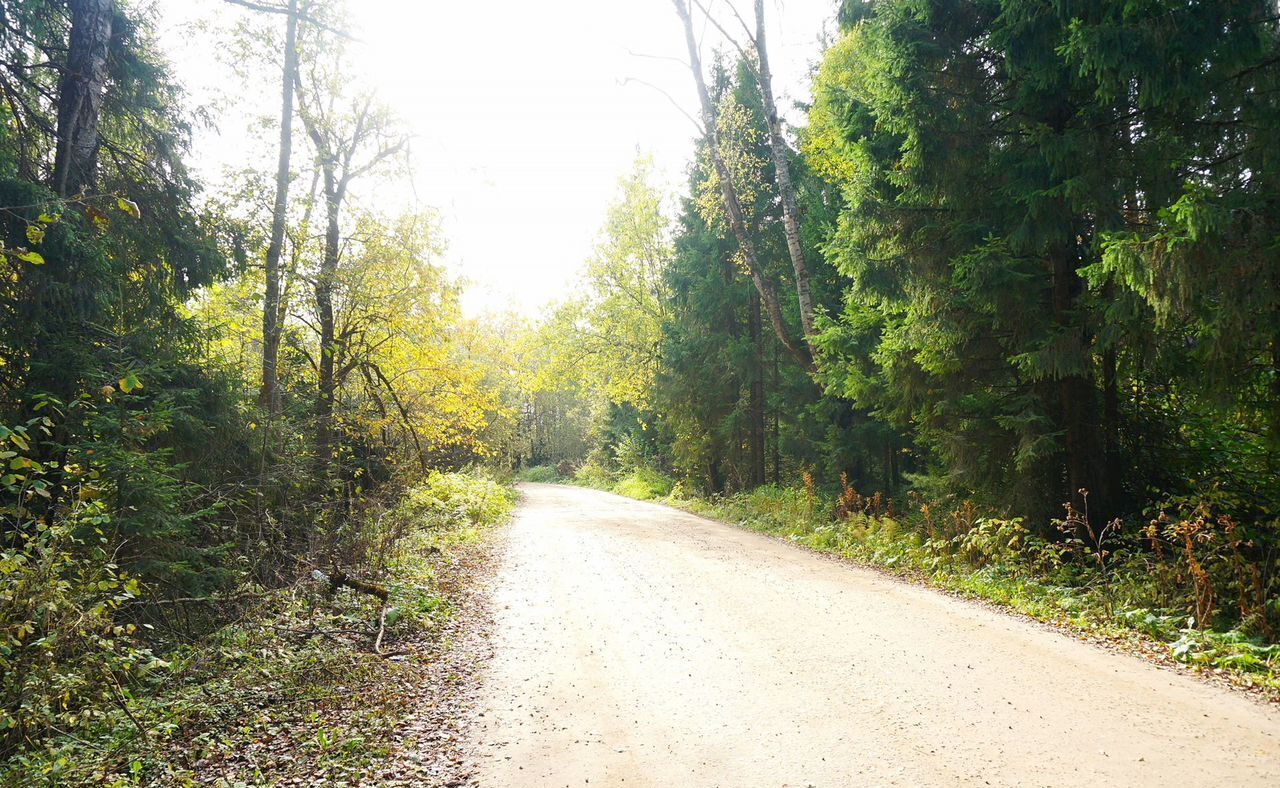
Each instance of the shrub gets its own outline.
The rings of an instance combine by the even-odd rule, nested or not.
[[[117,610],[139,597],[139,582],[120,570],[109,550],[112,522],[103,484],[97,472],[67,463],[54,475],[54,464],[37,460],[37,437],[49,435],[54,421],[40,416],[21,426],[0,429],[0,456],[7,470],[0,483],[0,656],[0,755],[37,744],[54,729],[74,734],[102,724],[106,717],[131,703],[126,686],[135,676],[162,664],[135,640],[135,625],[117,621]],[[59,479],[66,486],[65,507],[48,512],[56,485],[51,479]]]
[[[687,480],[682,479],[675,482],[667,497],[672,501],[691,501],[697,498],[697,493],[691,486]]]
[[[126,686],[140,673],[164,665],[134,639],[135,626],[117,621],[117,610],[136,599],[139,592],[137,581],[121,573],[97,538],[85,541],[74,536],[84,523],[102,516],[96,503],[81,508],[78,516],[28,534],[19,534],[15,544],[0,551],[0,697],[4,698],[0,715],[1,752],[33,745],[52,729],[75,734],[103,723],[110,711],[130,702]]]
[[[614,449],[614,459],[618,467],[625,472],[643,469],[652,466],[652,454],[650,446],[635,433],[628,433],[619,439]]]
[[[516,478],[520,481],[540,483],[554,483],[560,481],[562,476],[557,467],[549,465],[538,465],[521,468],[516,474]]]
[[[574,482],[585,486],[603,489],[608,489],[612,487],[615,481],[614,476],[605,466],[589,458],[575,473]]]
[[[613,486],[612,491],[617,494],[642,500],[651,500],[667,497],[673,490],[675,483],[671,478],[651,469],[642,467],[634,470],[622,478]]]
[[[394,513],[395,518],[423,524],[430,528],[443,528],[487,525],[496,523],[508,515],[514,506],[515,496],[511,489],[486,476],[475,473],[451,473],[431,472],[423,485],[411,490]]]
[[[973,527],[952,539],[956,552],[963,560],[977,568],[993,563],[1020,564],[1029,534],[1021,518],[1007,519],[984,517],[978,519]]]

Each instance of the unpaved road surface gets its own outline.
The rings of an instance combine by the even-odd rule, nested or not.
[[[659,506],[576,488],[523,484],[523,500],[498,571],[493,600],[495,655],[483,687],[471,744],[480,786],[594,786],[1151,785],[1280,785],[1280,711],[1172,671],[1083,643],[1021,619],[802,551],[769,538]]]

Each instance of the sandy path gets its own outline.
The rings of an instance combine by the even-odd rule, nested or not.
[[[771,539],[664,507],[577,488],[523,484],[523,501],[500,567],[494,597],[494,659],[483,687],[473,745],[482,786],[635,785],[674,786],[1062,785],[1280,785],[1280,711],[1130,657],[1113,654],[1010,616],[803,552]]]

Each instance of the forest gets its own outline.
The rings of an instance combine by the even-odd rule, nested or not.
[[[348,77],[355,5],[331,0],[223,0],[239,19],[224,46],[278,107],[258,132],[273,166],[248,166],[205,184],[190,169],[196,118],[157,40],[155,8],[126,0],[0,0],[0,784],[191,784],[215,772],[254,785],[285,764],[252,748],[264,740],[333,779],[368,780],[405,710],[393,696],[418,673],[393,657],[448,628],[462,556],[514,507],[513,481],[573,483],[672,504],[1101,636],[1157,643],[1166,657],[1274,695],[1280,688],[1280,22],[1272,0],[842,0],[825,41],[813,44],[810,98],[792,107],[775,97],[763,0],[742,14],[695,0],[663,5],[683,49],[696,138],[681,187],[672,194],[644,152],[621,178],[577,283],[542,315],[468,314],[436,210],[387,211],[378,190],[407,176],[411,131],[375,89]],[[702,46],[710,26],[724,45]]]

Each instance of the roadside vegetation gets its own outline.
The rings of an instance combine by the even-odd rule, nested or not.
[[[350,21],[339,2],[228,4],[224,25],[209,28],[245,94],[279,91],[278,111],[261,120],[262,137],[211,189],[188,170],[195,116],[156,41],[157,7],[109,0],[0,2],[0,78],[6,98],[0,114],[0,785],[267,784],[283,779],[357,781],[388,752],[391,731],[420,709],[415,696],[482,530],[506,517],[513,493],[481,468],[500,468],[518,434],[518,389],[503,326],[462,315],[459,283],[438,261],[443,243],[434,213],[411,205],[402,211],[361,197],[405,177],[407,131],[362,80],[348,50]]]
[[[354,782],[368,776],[392,752],[393,735],[418,707],[425,663],[441,644],[434,641],[451,616],[468,553],[476,550],[488,528],[506,519],[516,499],[509,486],[477,473],[433,473],[390,508],[365,516],[355,530],[345,565],[362,567],[357,589],[320,570],[280,587],[245,586],[227,595],[200,600],[199,607],[214,606],[227,624],[181,644],[140,637],[135,627],[95,623],[107,632],[91,648],[56,656],[47,641],[6,654],[6,690],[35,700],[57,691],[76,693],[79,704],[28,706],[9,712],[8,723],[29,731],[43,726],[61,732],[10,759],[0,770],[0,784],[116,785],[261,784],[296,777]],[[58,610],[85,603],[71,584],[36,591],[34,576],[22,587],[31,593],[24,604],[33,611]],[[137,604],[140,589],[127,579],[117,586],[95,588],[102,609],[89,609],[105,619],[116,605]],[[84,693],[104,679],[105,701],[90,706]],[[176,600],[172,606],[180,616],[194,602]],[[17,600],[9,598],[4,612],[12,613]]]

